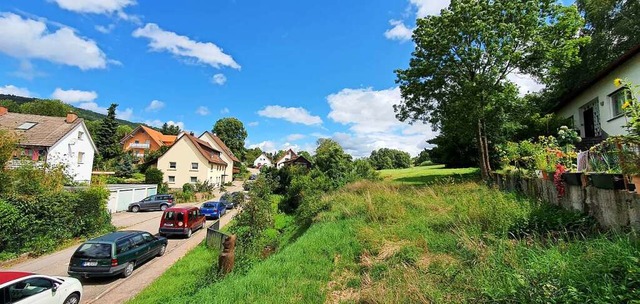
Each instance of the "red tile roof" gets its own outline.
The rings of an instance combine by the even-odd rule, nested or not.
[[[190,140],[196,147],[199,151],[209,162],[224,165],[228,164],[222,160],[218,154],[220,152],[209,145],[209,143],[199,139],[192,135],[185,133],[183,136]]]
[[[216,135],[210,132],[207,131],[203,134],[209,134],[213,139],[222,149],[234,162],[240,162],[240,160],[236,157],[228,146]]]

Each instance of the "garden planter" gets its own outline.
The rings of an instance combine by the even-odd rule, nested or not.
[[[588,175],[592,185],[597,188],[604,189],[617,190],[621,190],[625,189],[623,174],[594,173]]]
[[[568,173],[563,173],[562,177],[565,183],[568,185],[578,186],[582,186],[582,177],[581,179],[582,173],[580,172],[570,172]]]
[[[640,175],[635,175],[633,176],[632,177],[632,182],[635,187],[636,193],[640,193]]]

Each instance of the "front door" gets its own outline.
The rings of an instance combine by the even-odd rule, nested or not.
[[[588,138],[595,137],[595,130],[594,115],[594,111],[593,107],[592,107],[585,109],[583,112],[583,118],[585,131],[585,135],[584,137]]]

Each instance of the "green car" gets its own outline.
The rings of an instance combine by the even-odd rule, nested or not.
[[[69,263],[68,274],[73,277],[87,278],[92,277],[107,277],[119,275],[126,277],[131,275],[136,265],[140,264],[157,256],[161,256],[165,253],[167,245],[167,238],[154,236],[147,232],[143,231],[118,231],[89,240],[82,244],[74,253]]]

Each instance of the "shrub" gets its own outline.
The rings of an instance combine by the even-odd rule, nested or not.
[[[195,189],[194,185],[190,183],[185,183],[182,187],[182,192],[187,193],[193,193]]]
[[[210,183],[206,180],[203,182],[197,181],[195,184],[194,188],[195,192],[204,193],[210,193],[213,191],[214,187],[214,185]],[[183,192],[184,190],[184,185],[183,187]]]
[[[145,175],[145,183],[150,184],[154,184],[161,185],[163,182],[163,173],[160,169],[154,168],[150,168],[146,170]]]

